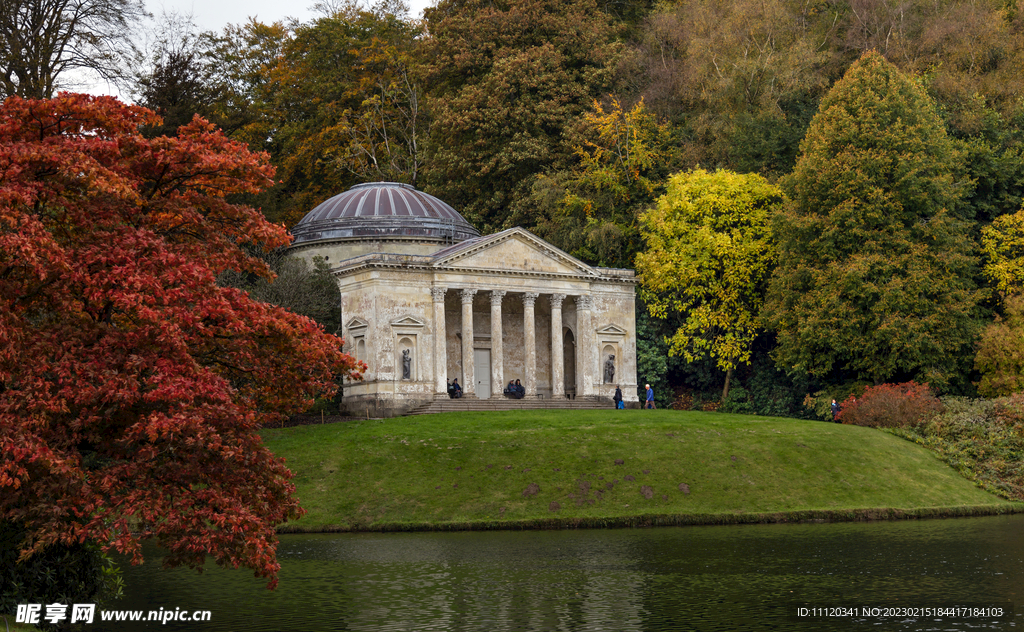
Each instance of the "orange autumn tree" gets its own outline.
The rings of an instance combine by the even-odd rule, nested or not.
[[[215,283],[218,274],[231,269],[269,277],[268,266],[242,251],[244,244],[275,248],[290,242],[285,228],[268,223],[257,210],[230,202],[231,195],[255,192],[272,184],[273,170],[264,154],[253,154],[198,117],[172,138],[143,139],[139,126],[160,124],[153,112],[109,98],[64,93],[51,100],[8,99],[0,108],[0,451],[0,519],[23,529],[22,559],[49,547],[91,542],[141,561],[140,540],[153,539],[166,549],[165,565],[202,566],[208,554],[220,565],[247,567],[276,585],[276,525],[302,515],[287,468],[263,446],[257,432],[262,425],[307,407],[317,394],[332,394],[336,375],[359,380],[361,365],[341,351],[341,341],[309,320]]]

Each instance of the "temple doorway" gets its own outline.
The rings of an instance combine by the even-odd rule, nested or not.
[[[576,345],[572,330],[565,328],[563,334],[563,359],[564,389],[566,396],[571,399],[574,399],[577,391],[576,386]]]
[[[491,349],[474,349],[474,363],[473,367],[475,382],[475,393],[478,398],[485,399],[490,397],[492,388],[491,381]]]

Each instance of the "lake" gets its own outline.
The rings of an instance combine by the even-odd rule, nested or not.
[[[915,521],[595,530],[299,535],[282,536],[279,556],[282,566],[279,589],[270,592],[250,572],[211,568],[201,575],[184,569],[162,570],[155,559],[140,567],[125,567],[126,597],[109,607],[128,610],[209,611],[209,622],[100,623],[88,629],[135,630],[280,631],[604,631],[641,632],[691,630],[936,630],[1021,629],[1024,615],[1014,610],[1024,589],[1024,515]]]

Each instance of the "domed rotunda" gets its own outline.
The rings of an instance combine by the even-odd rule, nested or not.
[[[307,214],[292,230],[294,238],[293,248],[299,249],[312,244],[331,262],[369,252],[382,251],[405,254],[430,254],[442,247],[480,236],[479,232],[451,207],[437,198],[420,191],[406,184],[382,182],[360,184],[323,202]]]
[[[398,415],[436,399],[449,399],[451,383],[458,382],[464,398],[504,398],[503,386],[519,379],[527,398],[610,398],[618,384],[628,402],[637,406],[635,324],[635,278],[632,270],[591,267],[518,226],[485,237],[447,203],[406,184],[380,182],[360,184],[314,207],[293,229],[292,254],[309,259],[322,256],[331,266],[342,293],[342,321],[346,350],[368,365],[363,381],[346,384],[342,405],[349,414],[384,416]]]

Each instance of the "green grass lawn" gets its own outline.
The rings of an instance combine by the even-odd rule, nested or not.
[[[381,529],[706,523],[780,519],[783,511],[792,519],[972,513],[978,506],[998,510],[1020,510],[1020,506],[983,491],[953,471],[927,449],[878,430],[803,420],[680,411],[513,411],[494,413],[457,413],[263,430],[265,442],[294,471],[297,495],[308,514],[283,529],[312,531]]]

